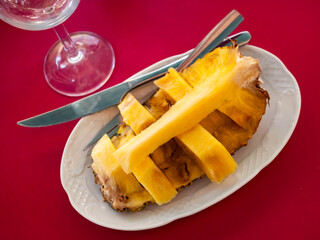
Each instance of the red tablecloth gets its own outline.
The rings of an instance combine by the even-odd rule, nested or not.
[[[116,58],[116,66],[113,74],[109,81],[103,88],[109,87],[124,80],[131,75],[157,61],[193,48],[207,33],[210,29],[232,9],[237,9],[246,19],[237,30],[249,30],[252,35],[252,44],[265,49],[278,56],[298,80],[302,96],[302,106],[300,118],[292,137],[276,159],[250,182],[229,197],[211,207],[192,216],[181,219],[159,228],[137,232],[124,232],[101,227],[85,219],[76,212],[71,205],[60,181],[60,162],[65,143],[77,121],[51,127],[31,129],[18,126],[17,121],[52,109],[71,102],[77,99],[60,95],[52,90],[44,80],[42,67],[45,54],[57,38],[52,30],[34,32],[21,30],[10,26],[3,22],[0,23],[1,75],[0,87],[1,117],[1,195],[0,202],[1,210],[0,239],[138,239],[146,237],[153,239],[188,239],[192,237],[215,239],[320,239],[319,217],[320,211],[320,160],[318,152],[320,143],[319,138],[319,78],[320,0],[291,1],[270,0],[266,1],[207,1],[203,0],[193,1],[156,1],[140,0],[96,1],[82,0],[76,12],[64,23],[70,32],[85,30],[97,33],[110,41],[114,47]]]

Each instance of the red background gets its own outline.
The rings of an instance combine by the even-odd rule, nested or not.
[[[69,32],[86,30],[97,33],[110,41],[114,47],[116,58],[116,65],[113,75],[103,89],[122,81],[138,71],[157,61],[193,48],[217,22],[233,9],[237,9],[246,19],[236,31],[247,30],[252,34],[251,44],[264,48],[280,58],[297,79],[301,90],[302,100],[302,108],[298,124],[290,140],[276,159],[250,182],[229,197],[209,208],[192,216],[181,219],[162,227],[150,230],[135,232],[118,231],[101,227],[90,222],[78,214],[70,204],[60,182],[60,161],[65,143],[77,121],[51,127],[34,129],[17,126],[17,121],[52,109],[71,102],[77,99],[60,95],[49,88],[43,77],[42,66],[46,52],[57,39],[52,30],[34,32],[21,30],[0,22],[1,36],[0,40],[1,58],[0,102],[1,148],[1,196],[0,239],[136,239],[140,238],[161,239],[187,239],[191,237],[215,239],[320,239],[320,201],[319,125],[319,99],[318,95],[319,81],[320,0],[293,1],[295,0],[242,1],[182,0],[175,1],[125,0],[109,1],[101,0],[82,0],[77,10],[65,23]]]

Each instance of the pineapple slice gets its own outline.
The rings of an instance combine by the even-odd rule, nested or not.
[[[211,135],[199,125],[186,132],[176,137],[175,138],[188,153],[194,158],[199,166],[206,174],[210,180],[219,183],[228,175],[235,171],[237,165],[227,150]],[[137,129],[141,130],[140,126],[144,126],[153,116],[130,94],[128,94],[119,106],[119,108],[125,120],[132,119],[145,119],[139,124],[136,122],[131,124],[133,126],[140,125]],[[167,83],[174,82],[172,78],[165,76],[165,82]],[[171,68],[170,73],[176,71]],[[139,112],[139,116],[135,115]],[[155,152],[159,151],[159,147]],[[183,94],[183,91],[179,92]],[[137,133],[135,129],[132,129]]]
[[[237,165],[236,163],[227,150],[222,144],[200,125],[199,124],[191,129],[179,135],[175,138],[192,157],[193,155],[196,162],[205,173],[210,180],[217,183],[221,183],[228,175],[232,173],[236,170]]]
[[[183,97],[186,94],[192,91],[192,87],[185,81],[175,69],[171,68],[167,71],[170,72],[163,77],[153,82],[164,92],[164,94],[170,102],[172,104],[173,104]]]
[[[134,98],[134,96],[129,93],[128,93],[122,101],[118,106],[118,107],[123,118],[123,122],[130,126],[132,130],[133,130],[135,134],[139,134],[143,130],[149,126],[153,123],[156,122],[156,118],[149,114],[147,110]]]
[[[195,159],[197,163],[206,174],[211,181],[219,183],[223,181],[227,176],[235,171],[237,165],[225,147],[214,137],[198,124],[191,129],[175,137],[175,138],[186,151]],[[160,89],[164,91],[170,102],[173,104],[180,99],[186,94],[192,90],[192,87],[182,79],[178,72],[174,69],[170,68],[168,73],[162,78],[154,82]]]
[[[143,188],[132,174],[127,174],[123,171],[121,167],[112,154],[116,151],[116,149],[108,136],[104,135],[98,142],[93,149],[91,155],[93,159],[92,168],[96,178],[96,183],[101,184],[101,191],[103,196],[105,200],[109,202],[112,207],[117,210],[123,211],[128,209],[132,211],[136,211],[140,209],[147,203],[154,201],[150,194]]]
[[[167,142],[172,138],[192,128],[209,114],[226,102],[230,101],[237,90],[245,83],[257,79],[260,73],[260,69],[257,60],[249,57],[240,57],[237,48],[233,48],[229,55],[225,56],[228,60],[223,68],[216,71],[212,78],[207,80],[202,84],[196,87],[177,102],[156,122],[142,132],[126,143],[115,152],[114,155],[126,173],[129,173],[143,161],[147,155],[151,153],[157,148]]]
[[[135,176],[138,180],[144,187],[152,196],[155,200],[158,205],[161,205],[168,202],[177,195],[177,191],[176,190],[167,178],[155,164],[149,156],[146,156],[139,166],[138,164],[132,171]],[[129,93],[118,106],[119,109],[123,117],[123,121],[132,128],[133,131],[137,134],[143,130],[156,121],[156,119]]]

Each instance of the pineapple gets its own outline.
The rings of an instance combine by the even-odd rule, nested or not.
[[[269,97],[267,92],[260,87],[261,82],[258,78],[260,71],[257,60],[247,57],[241,57],[236,46],[216,49],[180,73],[170,69],[167,75],[155,83],[161,88],[142,106],[133,96],[128,95],[119,106],[124,121],[117,134],[111,140],[106,136],[95,147],[93,169],[96,176],[96,182],[102,185],[101,191],[105,198],[115,209],[136,211],[141,209],[148,203],[156,202],[160,205],[169,201],[175,196],[176,191],[188,185],[205,174],[212,180],[220,183],[226,176],[234,171],[236,164],[230,155],[247,143],[256,129],[265,110],[267,101]]]
[[[149,156],[146,156],[144,160],[140,165],[136,166],[133,170],[134,175],[138,180],[144,187],[152,196],[155,200],[158,205],[161,205],[168,202],[177,195],[177,191],[176,190],[167,178],[162,172],[155,164]],[[127,94],[123,101],[118,105],[120,111],[123,118],[124,123],[130,126],[136,135],[156,121],[156,119],[134,98],[131,94]]]
[[[198,124],[191,129],[179,135],[175,138],[190,155],[193,156],[196,162],[205,173],[209,179],[213,182],[220,183],[230,174],[234,172],[237,166],[236,163],[227,150],[222,144],[200,125]]]
[[[202,120],[208,115],[223,104],[231,101],[233,96],[245,83],[250,82],[258,78],[260,73],[260,69],[257,61],[249,57],[241,57],[236,48],[232,48],[232,50],[228,56],[223,68],[219,69],[211,75],[212,79],[208,79],[201,84],[193,88],[191,92],[187,94],[178,101],[158,120],[138,135],[131,139],[116,151],[114,155],[126,173],[130,173],[136,166],[140,165],[146,156],[151,153],[160,146],[167,142],[172,138],[189,130]]]

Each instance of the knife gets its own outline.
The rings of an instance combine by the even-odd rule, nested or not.
[[[97,93],[84,98],[72,103],[59,108],[36,116],[31,118],[20,121],[17,124],[21,126],[30,127],[39,127],[55,125],[77,119],[115,105],[120,103],[125,94],[131,90],[164,74],[171,67],[176,68],[185,61],[188,56],[177,60],[171,63],[146,74],[114,86]],[[214,36],[214,40],[202,50],[198,57],[201,57],[215,48],[243,21],[243,18],[237,11],[233,10],[222,20],[210,32],[199,45],[210,36],[208,35]],[[244,34],[241,35],[243,38]]]

